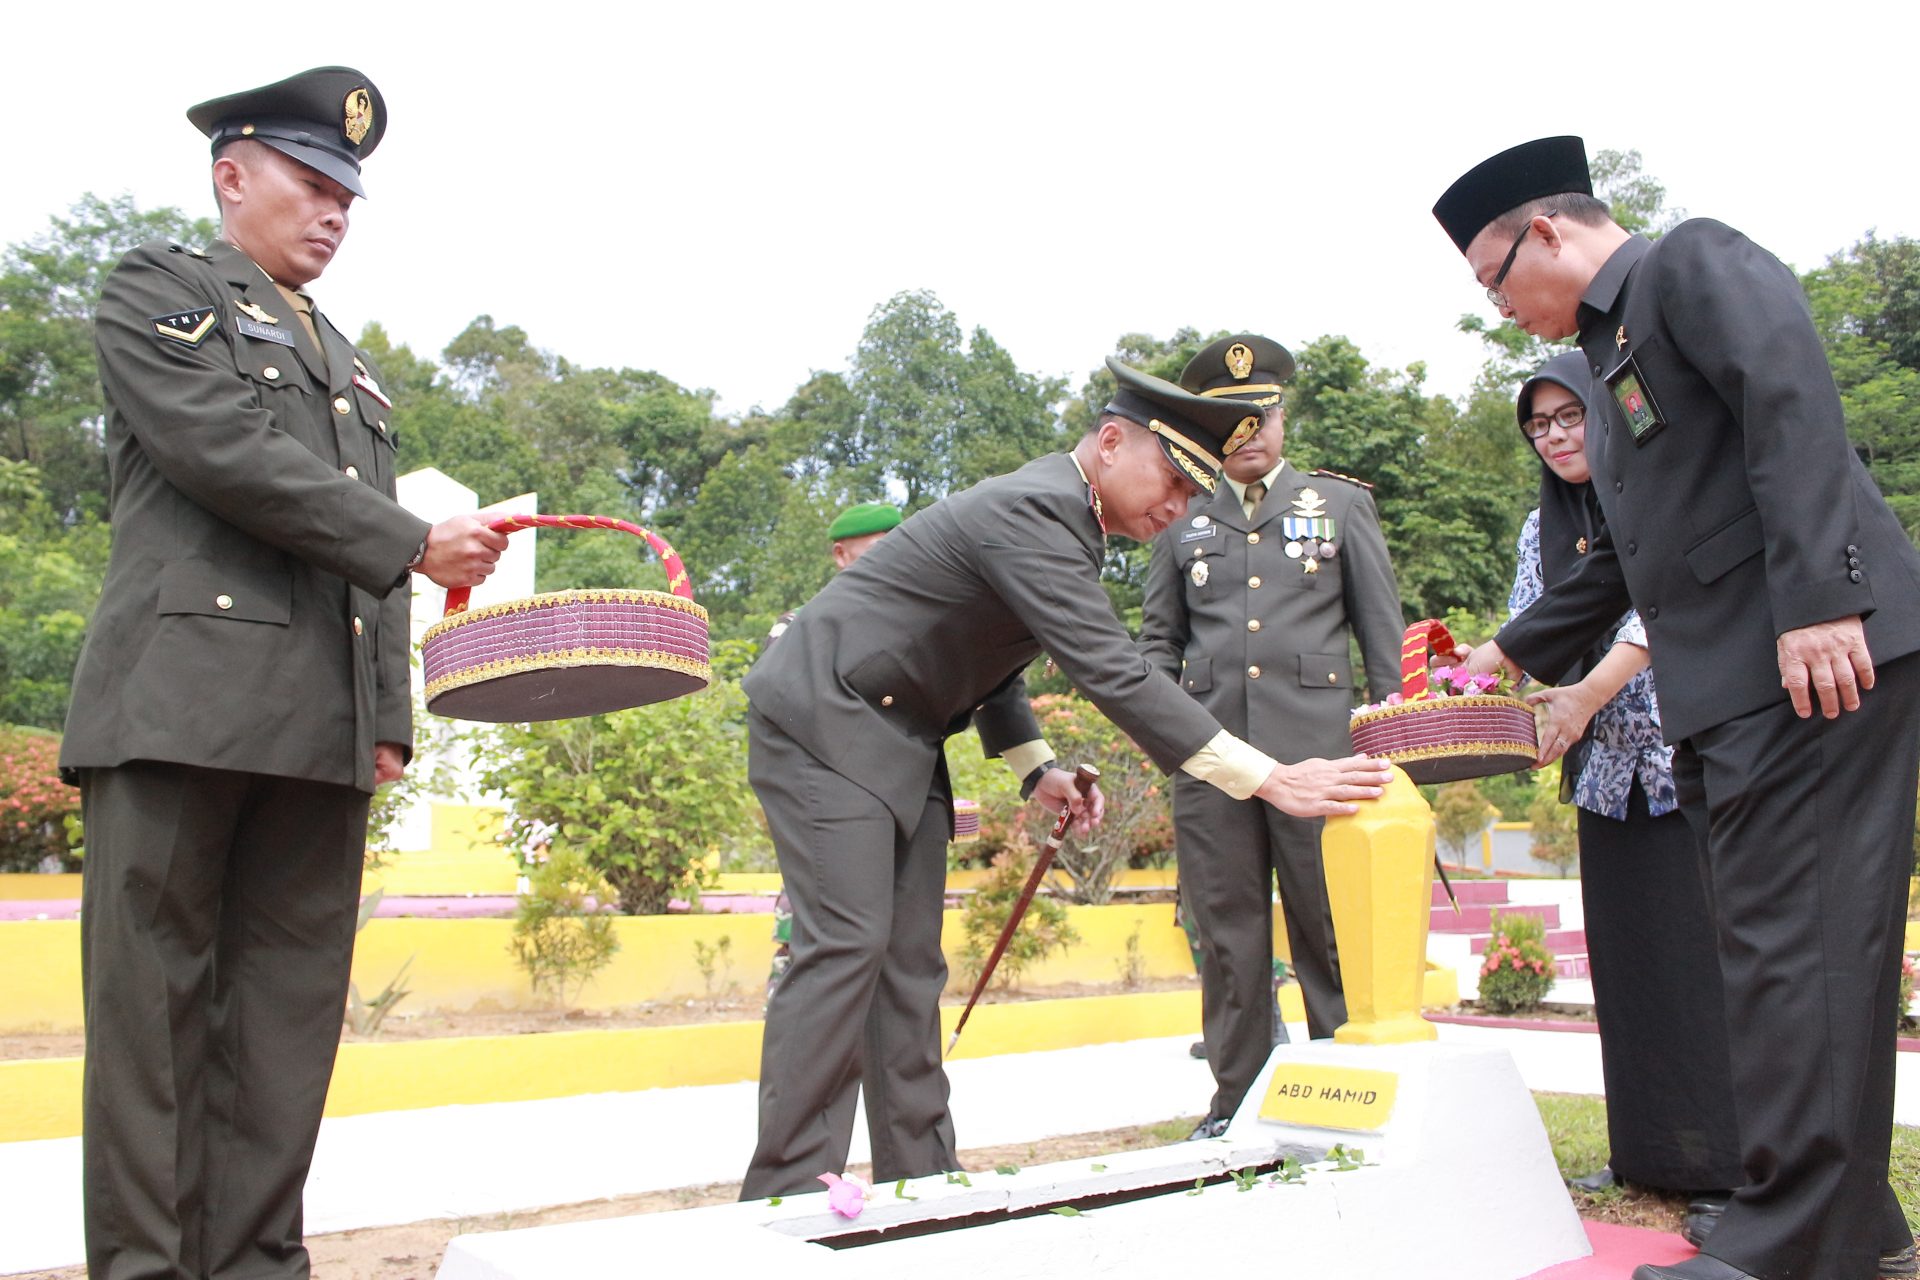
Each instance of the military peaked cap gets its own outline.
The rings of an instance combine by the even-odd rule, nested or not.
[[[187,110],[188,120],[210,139],[215,153],[226,144],[241,138],[253,138],[335,180],[357,196],[366,196],[360,182],[360,161],[374,151],[384,134],[387,120],[386,105],[378,88],[362,73],[347,67],[324,67],[308,70],[274,83],[203,102]]]
[[[1230,398],[1266,407],[1280,402],[1282,386],[1295,372],[1295,360],[1283,345],[1258,335],[1240,334],[1216,340],[1196,354],[1183,370],[1178,381],[1184,389],[1209,398]]]
[[[1109,356],[1105,363],[1120,385],[1103,412],[1132,420],[1152,432],[1171,465],[1207,493],[1214,491],[1222,458],[1234,452],[1258,431],[1262,417],[1244,402],[1196,395],[1172,383],[1126,365]]]

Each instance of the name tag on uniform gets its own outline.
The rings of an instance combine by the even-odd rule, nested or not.
[[[289,347],[295,347],[295,339],[291,330],[263,323],[238,314],[235,318],[236,326],[241,334],[248,337],[265,340]]]
[[[1606,375],[1605,381],[1636,445],[1640,445],[1664,428],[1665,422],[1633,355],[1629,353],[1613,371]]]
[[[1210,523],[1206,525],[1190,528],[1182,532],[1178,541],[1183,544],[1216,536],[1219,527]]]

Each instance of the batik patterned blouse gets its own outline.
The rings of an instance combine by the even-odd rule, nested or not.
[[[1663,743],[1659,710],[1650,667],[1637,673],[1613,698],[1596,711],[1584,734],[1589,743],[1585,764],[1574,787],[1573,800],[1577,807],[1618,820],[1625,820],[1632,780],[1637,776],[1646,795],[1649,812],[1657,817],[1678,807],[1672,773],[1672,749]],[[1540,511],[1536,508],[1525,520],[1518,540],[1516,574],[1509,601],[1510,616],[1519,614],[1538,599],[1544,591],[1540,551]],[[1647,646],[1646,632],[1636,611],[1627,612],[1616,629],[1613,642]]]

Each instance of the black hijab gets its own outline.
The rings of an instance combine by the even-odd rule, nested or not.
[[[1604,520],[1592,483],[1572,484],[1562,479],[1542,460],[1539,492],[1541,569],[1545,586],[1551,587],[1571,576],[1599,536]],[[1517,424],[1530,417],[1534,390],[1543,382],[1557,383],[1577,397],[1586,409],[1590,427],[1597,421],[1590,372],[1582,351],[1573,350],[1554,357],[1542,366],[1520,389],[1516,402]],[[1612,640],[1609,636],[1555,683],[1571,684],[1586,674],[1605,653]]]

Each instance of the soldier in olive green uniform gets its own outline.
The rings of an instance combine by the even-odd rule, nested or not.
[[[85,1223],[92,1276],[306,1276],[300,1203],[342,1020],[370,792],[402,772],[411,745],[407,577],[417,568],[444,585],[471,585],[489,572],[506,540],[467,515],[431,527],[396,504],[392,406],[371,365],[298,291],[323,271],[344,236],[360,165],[385,130],[385,103],[370,80],[349,68],[325,68],[193,108],[188,118],[213,140],[223,237],[204,251],[155,243],[132,250],[106,280],[95,329],[105,396],[114,539],[106,581],[75,676],[61,765],[82,788],[87,841],[83,910]]]
[[[1186,390],[1258,406],[1262,425],[1226,462],[1222,483],[1155,541],[1145,593],[1141,645],[1150,662],[1177,681],[1227,728],[1282,762],[1350,754],[1349,713],[1355,698],[1348,635],[1358,637],[1370,689],[1380,698],[1396,686],[1403,627],[1396,583],[1367,486],[1327,471],[1307,475],[1285,464],[1282,386],[1295,367],[1291,353],[1271,339],[1244,334],[1221,339],[1197,354],[1181,374]],[[1267,1057],[1273,1036],[1271,901],[1277,875],[1293,962],[1313,1038],[1329,1037],[1347,1016],[1319,846],[1324,820],[1290,816],[1183,777],[1175,780],[1175,814],[1183,905],[1191,914],[1201,941],[1205,1038],[1217,1088],[1203,1132],[1224,1128]]]
[[[1139,654],[1098,581],[1108,529],[1146,541],[1178,519],[1193,491],[1213,488],[1220,455],[1257,427],[1257,416],[1109,361],[1121,389],[1079,445],[953,495],[914,515],[819,593],[742,682],[750,702],[750,779],[764,807],[793,909],[793,961],[770,1002],[763,1045],[758,1144],[741,1192],[749,1198],[817,1189],[816,1175],[845,1168],[856,1092],[864,1091],[876,1179],[889,1180],[955,1168],[955,1142],[940,1048],[938,998],[947,976],[940,946],[946,849],[954,821],[942,743],[974,723],[987,751],[1001,755],[1039,804],[1096,821],[1101,799],[1079,797],[1069,772],[1053,766],[1025,694],[1022,672],[1042,652],[1154,760],[1307,815],[1352,811],[1345,801],[1377,795],[1386,770],[1362,759],[1281,765],[1231,735]]]
[[[898,507],[884,502],[865,502],[846,508],[832,521],[828,530],[836,573],[845,570],[902,521]],[[775,899],[773,940],[776,944],[766,988],[769,999],[791,961],[792,915],[790,899],[783,889]],[[763,643],[763,652],[777,641],[798,614],[798,608],[780,614]]]

